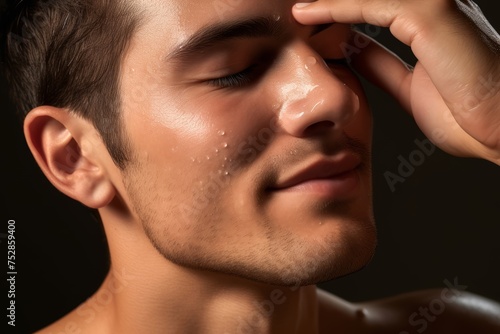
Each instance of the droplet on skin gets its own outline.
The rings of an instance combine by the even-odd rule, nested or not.
[[[224,143],[221,145],[225,148],[227,148],[229,146],[228,143]]]
[[[218,130],[218,135],[223,136],[226,134],[225,131],[221,130],[219,132]]]
[[[317,65],[317,59],[315,57],[311,56],[306,59],[305,69],[308,70],[310,70],[316,63]]]
[[[226,171],[225,170],[224,175],[228,176],[230,174],[228,173],[230,172]]]
[[[210,156],[205,157],[208,159],[206,160],[210,160],[211,159]]]
[[[219,153],[219,149],[215,149],[215,152],[218,153]]]
[[[281,16],[279,14],[275,14],[274,13],[273,18],[276,22],[280,20],[281,20]]]

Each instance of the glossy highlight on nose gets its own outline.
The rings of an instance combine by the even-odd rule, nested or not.
[[[347,124],[360,107],[358,96],[326,66],[316,66],[322,64],[322,59],[312,54],[306,55],[294,54],[292,58],[293,64],[292,70],[284,72],[283,81],[277,91],[281,108],[278,112],[281,125],[287,132],[296,136],[304,136],[307,129],[317,123],[330,124],[339,132]]]
[[[315,90],[320,86],[311,84],[296,82],[284,84],[280,89],[281,95],[283,102],[281,108],[280,114],[284,114],[288,117],[297,117],[297,115],[287,115],[293,110],[297,107],[301,107],[303,109],[301,111],[303,114],[305,105],[300,106],[297,104],[302,104],[308,100],[311,93]]]

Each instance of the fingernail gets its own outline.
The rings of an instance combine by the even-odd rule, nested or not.
[[[296,3],[295,6],[296,8],[301,9],[306,7],[312,4],[312,2],[308,2],[310,3]]]

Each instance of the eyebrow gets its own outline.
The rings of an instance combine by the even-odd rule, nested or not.
[[[165,57],[166,61],[182,61],[201,54],[205,50],[230,39],[240,38],[275,37],[279,38],[285,35],[285,27],[283,23],[273,17],[255,17],[245,19],[213,24],[204,27],[200,29],[187,39],[179,44]],[[323,24],[314,26],[311,35],[312,36],[330,27],[333,24]]]

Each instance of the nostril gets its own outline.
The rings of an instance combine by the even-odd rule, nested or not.
[[[304,136],[313,136],[318,134],[322,134],[328,131],[332,131],[330,130],[335,127],[335,123],[331,121],[325,120],[326,121],[322,121],[312,124],[306,128],[304,132]]]

